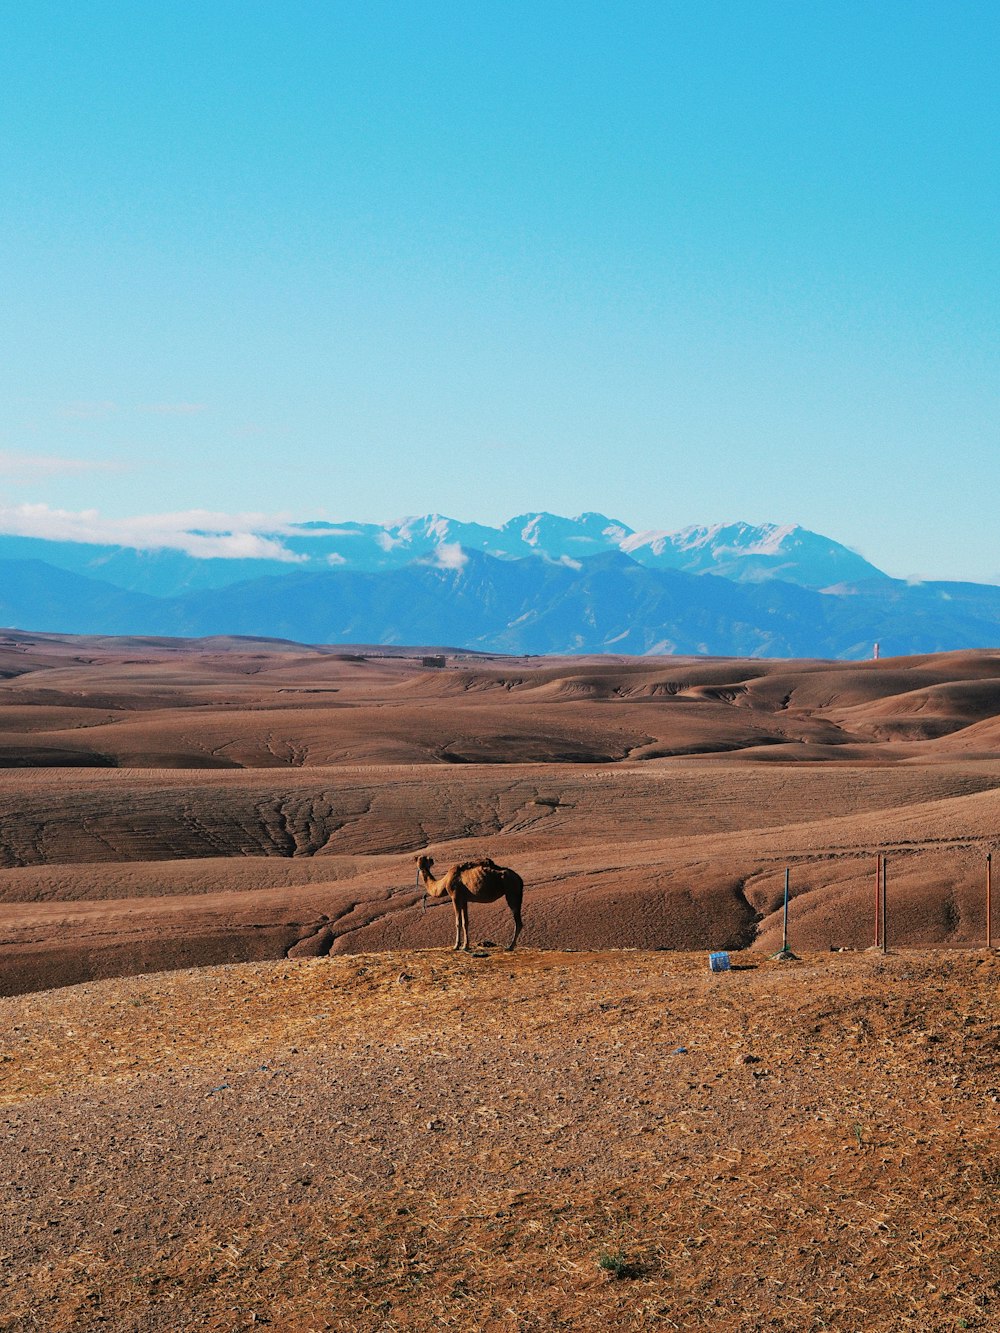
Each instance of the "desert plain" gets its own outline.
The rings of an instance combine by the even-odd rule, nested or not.
[[[86,639],[8,632],[0,636],[0,1090],[5,1197],[0,1218],[0,1330],[319,1329],[985,1329],[1000,1326],[1000,1043],[997,954],[986,948],[986,872],[1000,821],[1000,652],[957,653],[860,663],[689,658],[498,658],[439,648],[308,647],[279,641]],[[474,953],[453,955],[450,905],[423,899],[413,861],[424,850],[441,866],[487,854],[525,879],[524,934],[510,955],[506,906],[471,906]],[[872,951],[876,856],[886,857],[886,951]],[[792,960],[780,961],[786,871]],[[729,950],[733,969],[711,974],[707,954]]]

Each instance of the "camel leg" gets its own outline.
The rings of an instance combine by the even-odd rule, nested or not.
[[[507,951],[513,951],[516,945],[519,936],[522,930],[521,905],[521,898],[520,894],[513,894],[507,895],[507,902],[513,918],[514,924],[514,931],[510,942],[507,947]]]
[[[462,922],[464,933],[464,951],[471,951],[469,932],[469,923],[468,904],[466,900],[462,901]]]
[[[462,929],[462,907],[458,897],[453,898],[453,905],[456,931],[455,940],[453,951],[458,951],[461,949]]]
[[[516,945],[519,936],[522,930],[522,923],[520,910],[516,908],[512,908],[514,920],[514,932],[510,942],[507,947],[507,951],[513,951]]]

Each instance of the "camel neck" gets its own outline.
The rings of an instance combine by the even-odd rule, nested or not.
[[[420,871],[421,880],[425,888],[431,896],[435,896],[439,890],[441,881],[435,879],[429,869],[421,866]]]

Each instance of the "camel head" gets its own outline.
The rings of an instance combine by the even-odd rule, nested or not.
[[[425,854],[417,854],[414,858],[419,870],[429,872],[434,863],[433,858]]]

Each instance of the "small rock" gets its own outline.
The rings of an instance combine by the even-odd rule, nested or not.
[[[445,1126],[443,1121],[437,1119],[433,1119],[427,1122],[427,1130],[433,1132],[439,1132],[443,1130]]]

